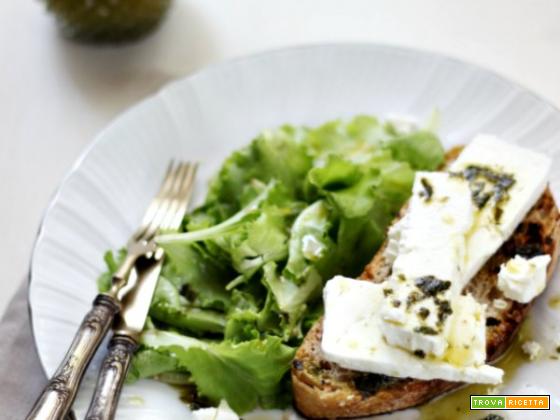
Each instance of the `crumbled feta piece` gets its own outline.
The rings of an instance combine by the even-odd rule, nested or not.
[[[546,283],[546,275],[547,267],[551,260],[550,255],[541,255],[528,259],[516,254],[516,256],[500,266],[500,270],[498,276],[498,288],[503,291],[504,295],[509,298],[522,303],[528,303],[537,296],[545,289]]]
[[[527,355],[529,356],[530,360],[534,361],[535,360],[539,357],[542,351],[542,347],[538,342],[534,341],[528,341],[524,343],[523,342],[522,348],[523,352]]]
[[[493,300],[492,305],[495,308],[499,310],[503,310],[507,308],[509,306],[507,301],[503,299],[498,298]]]

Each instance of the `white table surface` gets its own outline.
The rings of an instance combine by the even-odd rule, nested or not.
[[[86,47],[65,41],[58,36],[52,19],[44,10],[44,4],[38,0],[1,0],[0,5],[0,111],[0,168],[0,314],[26,274],[33,242],[44,209],[59,182],[96,133],[125,108],[153,92],[168,81],[186,75],[206,65],[232,57],[285,46],[328,42],[381,42],[433,50],[468,60],[492,69],[526,86],[560,106],[560,1],[556,0],[344,0],[198,0],[175,0],[175,5],[162,28],[151,37],[131,46],[115,48]]]

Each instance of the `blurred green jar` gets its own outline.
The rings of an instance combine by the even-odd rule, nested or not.
[[[62,32],[66,37],[80,41],[98,43],[115,43],[135,40],[147,34],[156,28],[162,20],[168,10],[171,0],[45,0],[50,12],[55,14]]]

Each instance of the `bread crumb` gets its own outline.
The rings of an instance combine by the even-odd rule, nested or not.
[[[537,359],[542,351],[542,347],[538,342],[532,341],[528,341],[524,343],[523,342],[522,348],[523,352],[528,355],[530,360],[533,361]]]

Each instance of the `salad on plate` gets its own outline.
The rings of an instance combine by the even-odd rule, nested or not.
[[[143,336],[128,376],[129,381],[150,377],[185,389],[193,406],[216,406],[223,400],[239,415],[257,408],[281,408],[291,404],[290,369],[292,360],[307,331],[323,313],[321,294],[325,282],[335,275],[357,276],[384,240],[387,228],[411,193],[416,170],[436,170],[444,162],[444,150],[433,130],[399,122],[382,121],[373,116],[361,115],[348,120],[335,120],[313,128],[287,125],[260,133],[249,145],[231,154],[224,162],[209,186],[204,203],[186,216],[179,232],[163,232],[157,239],[166,257]],[[99,278],[99,290],[108,290],[114,272],[126,253],[117,250],[105,253],[108,271]]]

